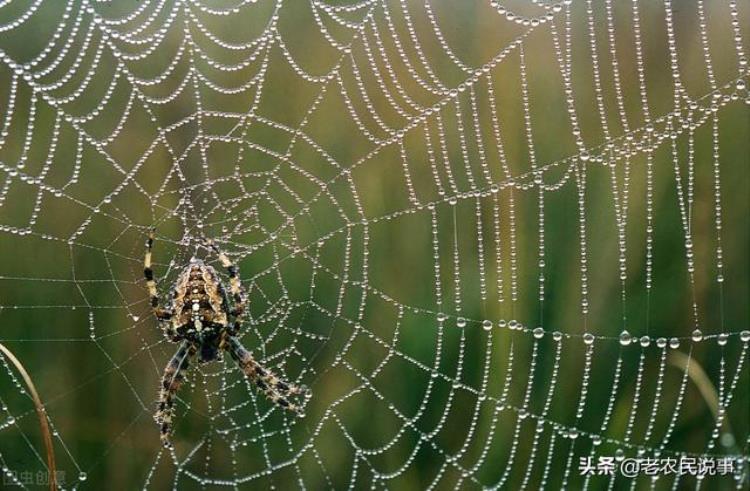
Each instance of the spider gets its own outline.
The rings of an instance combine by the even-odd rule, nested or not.
[[[168,340],[180,344],[178,349],[165,368],[158,397],[157,408],[154,418],[159,426],[162,444],[166,447],[171,447],[172,422],[174,414],[174,398],[183,380],[183,374],[197,355],[200,363],[221,360],[222,351],[227,351],[240,369],[271,402],[300,416],[300,406],[291,402],[290,396],[304,394],[307,388],[283,381],[270,370],[262,366],[241,343],[238,337],[247,303],[247,295],[240,282],[238,269],[211,239],[206,241],[207,246],[217,255],[220,262],[229,274],[229,290],[232,300],[230,305],[229,296],[215,269],[200,259],[192,258],[180,273],[171,290],[170,298],[165,307],[161,305],[152,267],[152,252],[154,233],[153,228],[148,236],[144,261],[144,271],[152,309]]]

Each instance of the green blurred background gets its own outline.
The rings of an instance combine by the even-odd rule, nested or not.
[[[0,121],[6,121],[0,155],[3,183],[0,220],[0,339],[27,367],[45,403],[65,487],[127,489],[301,488],[471,489],[503,483],[508,489],[582,487],[578,458],[660,448],[670,451],[747,456],[750,431],[747,355],[737,333],[748,328],[749,137],[747,65],[739,65],[738,45],[748,52],[748,7],[720,2],[675,2],[670,6],[682,95],[677,109],[663,2],[574,2],[537,27],[517,23],[486,2],[417,1],[360,3],[330,2],[122,2],[14,1],[0,7],[0,24],[23,21],[0,32]],[[151,416],[161,371],[176,347],[164,341],[149,310],[141,272],[145,230],[158,226],[155,262],[163,293],[204,237],[214,237],[238,263],[250,294],[252,319],[242,340],[260,359],[313,391],[304,418],[295,420],[272,409],[243,381],[229,361],[195,369],[179,396],[174,457],[161,449]],[[44,469],[45,458],[33,405],[9,369],[0,371],[0,455],[4,470],[33,473]],[[653,148],[653,264],[651,293],[646,290],[647,141],[675,132]],[[723,283],[717,282],[713,117],[718,129]],[[620,205],[627,180],[626,279],[621,282],[613,175]],[[571,122],[556,44],[565,59],[582,143],[591,159],[583,163]],[[688,269],[677,182],[685,197],[691,188],[690,224],[695,266],[691,277]],[[584,191],[588,312],[583,314],[578,188]],[[549,187],[544,193],[544,302],[539,302],[539,189],[535,174]],[[508,1],[501,8],[530,19],[554,11],[531,2]],[[420,54],[446,89],[467,88],[437,95],[415,81],[400,51],[428,86],[433,86]],[[633,5],[638,15],[648,116],[641,101]],[[431,22],[433,17],[454,56],[472,69],[487,67],[474,81],[447,53]],[[652,339],[649,347],[621,346],[616,339],[623,330]],[[716,392],[732,399],[715,439]],[[706,336],[733,332],[726,344],[688,339],[697,326]],[[589,374],[585,376],[586,332],[596,335]],[[708,489],[734,489],[734,478],[707,479]],[[693,480],[657,480],[657,489],[693,485]],[[436,295],[434,241],[438,244],[441,304]],[[502,138],[502,155],[493,130],[492,93]],[[680,337],[679,348],[661,350],[658,338]],[[690,354],[694,376],[687,380],[680,354]],[[565,333],[557,360],[553,330]],[[226,94],[213,88],[246,85],[248,89]],[[597,490],[611,483],[599,476],[588,483]],[[598,80],[592,60],[591,32],[596,42]],[[513,318],[527,330],[497,327]],[[603,119],[597,104],[596,83],[602,86]],[[394,106],[423,117],[411,123]],[[528,331],[539,325],[547,332],[539,341]],[[573,440],[564,436],[570,426],[584,434]],[[630,488],[632,482],[618,477],[614,489]],[[730,21],[735,18],[741,29],[739,42]],[[676,180],[672,141],[681,173]],[[606,440],[592,447],[592,433]],[[613,392],[616,365],[622,369]]]

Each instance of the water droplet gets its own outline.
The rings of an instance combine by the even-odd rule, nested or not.
[[[750,330],[744,330],[740,332],[740,340],[745,343],[750,342]]]
[[[591,441],[592,439],[592,443],[594,446],[598,446],[601,445],[602,441],[601,437],[598,435],[593,435]]]
[[[644,348],[648,347],[650,344],[650,338],[647,336],[642,336],[639,341],[640,342],[640,346]]]
[[[719,346],[724,346],[727,344],[728,336],[726,333],[720,333],[717,339],[717,344],[718,342]]]
[[[694,342],[698,342],[702,341],[703,337],[703,336],[702,332],[698,329],[696,328],[692,333],[692,339]]]
[[[487,331],[491,330],[493,325],[492,322],[492,321],[485,319],[482,324],[483,329]]]
[[[534,338],[539,339],[541,339],[544,335],[544,329],[541,327],[537,327],[533,330],[533,334]]]
[[[732,433],[726,432],[721,435],[720,443],[726,448],[730,448],[733,447],[736,443],[736,441]]]
[[[662,349],[666,347],[667,343],[667,342],[666,338],[661,337],[657,339],[656,342],[657,347],[662,348]]]
[[[561,332],[557,331],[553,332],[553,339],[558,342],[562,340],[563,336]]]
[[[669,340],[669,344],[670,348],[675,349],[679,348],[680,344],[679,338],[673,337]]]
[[[459,317],[456,322],[457,326],[461,328],[465,327],[467,323],[466,319],[463,317]]]
[[[594,337],[591,333],[585,333],[583,336],[583,340],[586,345],[590,345],[594,343],[595,338]]]
[[[623,330],[620,335],[619,337],[619,341],[622,346],[627,346],[631,344],[632,340],[632,338],[630,334],[627,330]]]
[[[625,456],[625,455],[624,451],[620,448],[618,448],[615,453],[615,460],[619,462],[624,460]]]
[[[86,472],[83,472],[83,471],[79,473],[78,477],[79,481],[86,481],[88,477]]]

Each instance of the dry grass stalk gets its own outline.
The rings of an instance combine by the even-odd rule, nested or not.
[[[56,468],[54,450],[52,439],[43,404],[29,375],[21,363],[6,346],[0,343],[0,350],[7,359],[11,361],[23,378],[32,397],[39,420],[41,431],[46,449],[47,460],[50,490],[57,491]]]

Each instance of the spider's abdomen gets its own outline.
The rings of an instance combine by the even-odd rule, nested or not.
[[[172,306],[175,313],[172,320],[175,331],[187,338],[197,338],[210,337],[228,325],[228,318],[225,291],[214,268],[198,260],[193,260],[182,272],[176,281]]]

